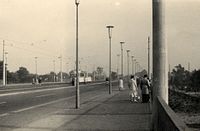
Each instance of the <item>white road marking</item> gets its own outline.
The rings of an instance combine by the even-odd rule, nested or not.
[[[66,100],[70,99],[76,96],[71,96],[71,97],[59,99],[54,101],[49,102],[37,105],[26,108],[21,109],[14,111],[11,112],[17,113],[25,111],[36,108],[44,106],[55,103]]]
[[[6,116],[10,114],[8,113],[3,113],[5,114],[0,114],[0,117]]]
[[[75,86],[66,86],[68,87],[64,86],[66,87],[59,87],[55,88],[45,89],[34,90],[26,91],[16,92],[12,93],[0,94],[0,97],[7,96],[15,95],[22,94],[26,94],[40,92],[48,91],[53,90],[58,90],[70,88],[75,88]],[[99,83],[94,83],[86,85],[80,85],[80,87],[85,86],[99,85],[104,83],[106,82],[101,82]]]
[[[34,93],[47,91],[54,90],[59,90],[67,88],[72,88],[75,86],[71,86],[67,87],[61,87],[46,89],[35,90],[27,91],[17,92],[4,94],[0,94],[0,97],[7,96],[15,95],[22,94],[27,94]]]
[[[0,105],[6,104],[8,102],[0,102]]]
[[[38,98],[50,96],[56,95],[54,94],[47,94],[43,95],[35,96]]]

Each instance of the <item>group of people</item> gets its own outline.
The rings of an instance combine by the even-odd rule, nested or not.
[[[144,75],[144,77],[138,78],[133,75],[131,75],[131,77],[129,81],[128,82],[128,86],[130,90],[129,94],[130,100],[131,101],[136,102],[140,102],[145,103],[149,102],[150,98],[150,82],[147,76],[148,75]],[[119,90],[123,90],[123,80],[121,77],[119,80]]]

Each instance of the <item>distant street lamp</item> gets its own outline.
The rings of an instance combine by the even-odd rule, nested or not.
[[[123,44],[126,42],[120,42],[121,46],[121,75],[123,78]]]
[[[120,54],[117,54],[117,78],[119,78],[119,70],[120,58]]]
[[[129,78],[129,54],[130,50],[127,50],[127,74]]]
[[[37,61],[38,57],[34,57],[35,59],[35,81],[37,84]]]
[[[5,52],[5,85],[7,85],[7,64],[8,66],[7,62],[8,64],[7,58],[8,52]]]
[[[7,85],[6,84],[6,77],[5,64],[5,41],[3,39],[3,86]]]
[[[134,56],[131,56],[132,60],[132,75],[134,75]]]
[[[109,94],[112,94],[112,90],[111,77],[111,44],[112,32],[112,28],[114,28],[114,26],[105,26],[108,28],[109,42]]]
[[[55,60],[53,60],[53,82],[57,81],[56,80],[56,76],[55,67]]]
[[[134,68],[134,76],[136,73],[136,59],[133,60]]]
[[[60,58],[60,82],[63,82],[63,78],[62,67],[62,56],[58,57],[59,60]]]
[[[80,106],[80,97],[79,82],[79,66],[78,51],[78,7],[80,3],[80,0],[75,0],[76,10],[76,108],[77,110]]]

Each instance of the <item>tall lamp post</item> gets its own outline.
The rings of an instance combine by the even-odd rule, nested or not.
[[[120,54],[117,54],[117,78],[119,78],[119,68],[120,58]]]
[[[135,75],[138,71],[137,66],[138,66],[138,62],[136,60],[135,63]]]
[[[123,44],[125,44],[125,42],[120,42],[121,46],[121,75],[123,78]]]
[[[105,27],[109,28],[108,29],[109,41],[109,94],[112,94],[112,90],[111,77],[111,44],[112,32],[112,28],[114,28],[114,26],[109,26],[111,25]]]
[[[75,0],[76,10],[76,108],[77,110],[80,106],[80,97],[79,82],[79,62],[78,55],[79,57],[78,52],[78,7],[80,3],[80,0]]]
[[[8,52],[5,52],[5,85],[7,85],[7,69],[8,65],[7,62],[8,64],[7,58]]]
[[[134,75],[134,56],[131,56],[132,60],[132,75]]]
[[[56,80],[56,76],[55,67],[55,60],[53,60],[53,73],[54,71],[53,78],[53,82],[57,81]]]
[[[130,50],[127,50],[127,75],[129,79],[129,54]]]
[[[58,57],[60,60],[60,82],[63,82],[63,78],[62,67],[62,56]]]
[[[35,81],[37,85],[37,61],[38,57],[34,57],[35,59]]]
[[[133,64],[134,68],[134,76],[136,73],[136,59],[134,59],[133,62],[134,66]]]
[[[3,39],[3,86],[7,85],[6,84],[5,75],[6,75],[5,68],[5,41]]]
[[[148,37],[148,77],[151,78],[151,74],[150,69],[151,68],[150,63],[150,37]]]

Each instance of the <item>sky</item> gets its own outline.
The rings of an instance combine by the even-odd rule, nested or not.
[[[0,3],[0,57],[2,61],[2,41],[5,40],[5,49],[8,53],[7,57],[8,63],[8,69],[11,71],[16,71],[21,66],[26,67],[31,73],[35,73],[35,57],[37,57],[37,63],[38,73],[41,74],[47,73],[53,70],[53,60],[55,60],[56,72],[59,72],[60,68],[60,61],[59,56],[62,56],[62,62],[63,71],[68,71],[74,68],[75,56],[75,4],[74,0],[1,0]],[[84,70],[91,71],[98,66],[102,66],[106,72],[108,69],[108,59],[109,43],[107,25],[113,25],[114,27],[112,31],[112,70],[116,71],[118,63],[117,54],[120,54],[120,41],[124,41],[124,51],[128,49],[131,50],[131,56],[134,56],[143,68],[147,70],[147,38],[149,35],[152,39],[152,4],[151,0],[80,0],[79,11],[79,47],[80,67]],[[166,19],[166,37],[168,48],[168,57],[171,68],[178,64],[182,64],[187,69],[188,62],[190,62],[191,70],[200,68],[200,63],[199,59],[200,53],[200,46],[199,41],[200,31],[200,0],[166,0],[166,5],[165,15]],[[125,74],[127,70],[126,68],[126,52],[124,52],[124,68]]]

